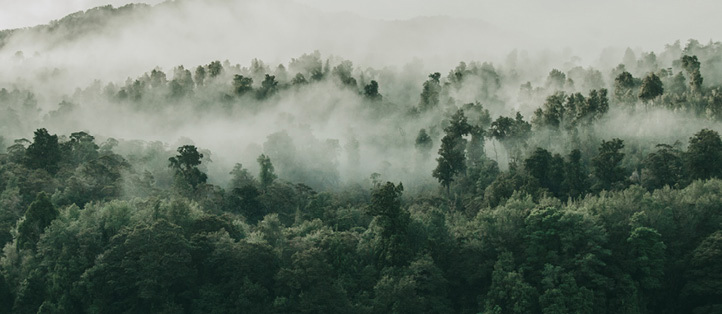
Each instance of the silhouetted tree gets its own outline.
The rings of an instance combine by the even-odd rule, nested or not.
[[[177,178],[181,180],[184,184],[188,184],[192,189],[196,189],[200,185],[206,183],[207,175],[199,170],[197,166],[201,165],[201,159],[204,157],[202,153],[199,153],[196,147],[192,145],[185,145],[178,148],[177,150],[179,154],[174,157],[169,157],[169,167],[174,170]]]
[[[607,190],[620,188],[626,179],[625,170],[621,167],[621,163],[624,157],[624,153],[620,152],[624,145],[622,140],[616,138],[609,141],[603,141],[599,148],[599,154],[592,159],[593,172],[598,181],[596,188],[598,190]]]
[[[722,178],[722,140],[717,132],[709,129],[703,129],[692,137],[690,139],[688,148],[685,157],[688,170],[691,179],[706,179],[714,177]]]
[[[42,128],[35,131],[34,134],[33,143],[29,145],[25,152],[25,164],[28,168],[35,169],[44,169],[50,173],[53,174],[58,171],[59,166],[58,165],[62,157],[57,135],[50,135],[46,129]]]
[[[273,183],[273,182],[277,177],[275,173],[274,167],[269,157],[262,153],[257,160],[261,168],[260,171],[259,178],[261,186],[264,190]]]

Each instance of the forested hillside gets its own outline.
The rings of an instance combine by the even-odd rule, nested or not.
[[[722,313],[722,52],[722,42],[670,43],[658,52],[627,49],[619,53],[600,52],[613,66],[584,64],[576,58],[512,52],[501,62],[467,60],[450,69],[427,69],[420,60],[381,69],[313,51],[276,65],[256,58],[243,65],[226,60],[148,69],[124,80],[62,81],[58,85],[78,85],[63,94],[55,81],[85,75],[68,69],[35,67],[39,57],[17,52],[7,67],[26,69],[0,87],[0,312],[25,313]],[[31,29],[0,32],[0,42],[36,33],[49,33],[59,47],[140,12],[152,12],[148,5],[98,8]]]

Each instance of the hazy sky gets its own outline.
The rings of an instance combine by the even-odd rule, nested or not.
[[[441,1],[403,0],[374,0],[352,1],[326,0],[284,0],[294,1],[329,12],[349,12],[365,17],[380,19],[406,19],[418,16],[443,15],[481,19],[504,29],[543,38],[564,45],[582,40],[590,42],[601,41],[611,44],[637,46],[649,49],[660,49],[664,44],[679,39],[684,41],[692,37],[704,42],[710,39],[720,40],[719,31],[722,27],[722,20],[717,16],[722,10],[722,3],[718,0],[637,0],[633,1],[617,0],[594,1],[578,0],[550,0],[546,1],[530,0],[451,0]],[[105,4],[120,5],[134,1],[118,0],[0,0],[0,29],[30,26],[47,22],[73,12]],[[145,3],[156,4],[162,0],[138,0]],[[569,37],[576,37],[578,41],[571,41]]]

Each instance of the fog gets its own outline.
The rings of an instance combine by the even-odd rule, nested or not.
[[[112,137],[121,141],[118,152],[142,155],[154,141],[162,141],[164,152],[157,159],[165,162],[178,145],[192,143],[207,152],[205,167],[212,183],[225,184],[235,162],[257,172],[256,157],[263,152],[271,156],[281,179],[306,182],[315,188],[331,188],[347,183],[366,182],[373,172],[385,179],[420,185],[434,183],[431,173],[446,121],[462,105],[477,102],[494,118],[521,113],[528,122],[555,90],[547,85],[550,71],[557,68],[575,81],[563,91],[587,95],[591,89],[614,89],[613,69],[632,53],[636,56],[627,68],[637,79],[657,69],[675,68],[688,39],[695,38],[705,45],[722,25],[722,20],[711,17],[717,4],[712,1],[693,1],[682,4],[673,1],[605,2],[601,3],[512,1],[388,2],[374,0],[355,3],[321,0],[275,1],[181,0],[122,7],[125,1],[37,1],[15,2],[1,1],[0,28],[26,28],[0,33],[0,88],[32,92],[33,102],[21,95],[1,105],[8,113],[0,130],[6,145],[16,138],[32,138],[32,130],[43,127],[63,136],[84,129],[101,141]],[[593,126],[594,139],[622,138],[648,151],[658,143],[684,142],[703,126],[721,130],[719,123],[701,116],[657,108],[646,110],[613,109]],[[182,82],[186,68],[193,75],[198,66],[207,67],[212,61],[222,61],[224,73],[204,84],[192,81],[181,97],[171,97],[171,81]],[[273,95],[264,98],[234,92],[234,74],[253,78],[253,89],[261,89],[265,74],[275,75],[280,87]],[[421,100],[423,84],[433,72],[441,73],[441,105],[429,111],[413,114]],[[421,128],[428,130],[433,140],[431,156],[421,157],[413,142]],[[485,151],[505,169],[510,158],[502,145],[488,138]],[[702,73],[708,86],[720,84],[719,66],[711,63],[714,54],[704,59]],[[564,154],[574,147],[537,134],[529,142]],[[479,71],[453,86],[449,73],[463,62]],[[364,87],[374,79],[384,100],[371,100],[363,95]],[[309,61],[322,64],[323,78],[312,82]],[[635,63],[653,51],[658,61],[651,69]],[[152,70],[164,72],[166,79],[159,85],[153,86]],[[110,3],[116,8],[98,8],[63,19],[66,14]],[[291,84],[296,73],[303,73],[309,84]],[[519,86],[528,82],[534,92],[523,96]],[[588,78],[598,70],[599,81]],[[52,21],[49,26],[30,27]]]

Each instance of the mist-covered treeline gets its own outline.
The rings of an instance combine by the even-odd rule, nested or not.
[[[0,80],[0,308],[13,313],[228,313],[722,313],[722,211],[722,43],[676,42],[657,52],[628,49],[602,51],[599,62],[587,65],[574,56],[514,51],[501,60],[460,62],[451,68],[431,68],[419,59],[391,67],[375,67],[314,51],[276,65],[256,58],[243,65],[226,60],[148,69],[125,79],[105,75],[92,80],[75,66],[50,68],[43,61],[106,27],[127,27],[124,22],[153,19],[159,10],[180,10],[196,3],[179,1],[156,6],[104,7],[74,14],[40,27],[0,32],[0,50],[37,41],[44,53],[15,52]]]

